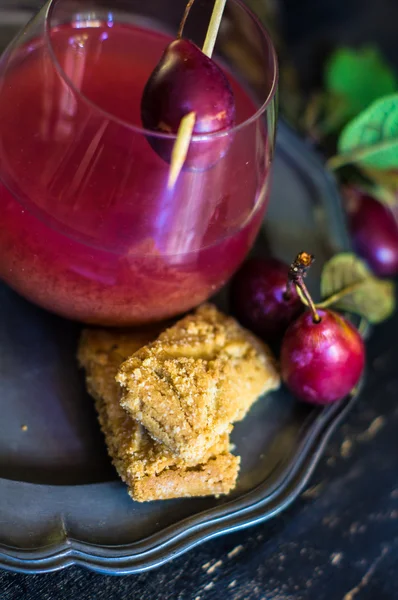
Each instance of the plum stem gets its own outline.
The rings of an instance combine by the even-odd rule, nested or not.
[[[177,39],[181,39],[186,22],[193,4],[194,4],[195,0],[189,0],[186,6],[183,17],[181,21],[177,35]]]
[[[213,11],[210,21],[205,40],[202,50],[204,54],[211,58],[213,53],[224,10],[226,4],[226,0],[216,0]]]
[[[172,189],[174,186],[184,165],[188,152],[192,134],[195,125],[196,117],[196,112],[190,112],[182,118],[177,134],[177,137],[173,147],[171,158],[171,163],[168,182],[168,189]]]
[[[304,281],[308,271],[308,270],[316,258],[314,256],[305,252],[301,252],[297,256],[295,260],[291,265],[289,271],[287,288],[285,294],[290,296],[292,284],[299,288],[312,313],[314,323],[319,323],[321,320],[311,296]]]
[[[308,303],[309,306],[313,316],[313,319],[314,323],[320,323],[321,319],[321,318],[318,313],[316,307],[308,290],[304,282],[301,277],[299,277],[296,282],[296,286],[299,287],[304,297]]]

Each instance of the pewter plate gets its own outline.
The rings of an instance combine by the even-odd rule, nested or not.
[[[85,392],[83,377],[76,364],[75,353],[80,327],[43,311],[22,299],[5,286],[0,284],[0,397],[2,416],[0,423],[0,567],[27,573],[45,572],[79,564],[103,573],[126,574],[154,568],[210,538],[266,520],[281,512],[300,492],[306,484],[332,431],[354,402],[354,397],[323,410],[298,404],[284,388],[257,402],[246,419],[234,428],[233,441],[243,461],[237,489],[227,498],[188,499],[140,504],[131,501],[123,484],[118,480],[107,456],[90,397]],[[319,159],[285,124],[280,123],[271,203],[256,249],[259,253],[270,252],[288,261],[304,247],[317,255],[317,269],[336,251],[348,248],[348,240],[338,194],[333,181],[324,170]]]
[[[131,501],[108,459],[91,400],[85,391],[83,377],[76,364],[75,353],[80,327],[35,308],[0,283],[0,567],[27,573],[46,572],[78,564],[103,573],[126,574],[154,568],[206,540],[271,518],[291,503],[305,486],[333,430],[355,401],[353,397],[327,409],[314,409],[298,404],[285,389],[259,401],[244,421],[234,428],[233,441],[243,461],[237,489],[227,498],[190,499],[140,504]],[[289,262],[298,250],[307,249],[317,255],[313,280],[325,260],[335,252],[347,248],[349,243],[337,190],[318,158],[285,124],[280,123],[272,195],[269,210],[255,251],[260,254],[270,252]],[[26,12],[13,8],[0,10],[0,48],[5,45],[27,18],[37,0],[25,0]]]

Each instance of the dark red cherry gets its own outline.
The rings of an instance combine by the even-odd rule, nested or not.
[[[225,131],[225,135],[214,139],[200,140],[191,142],[185,164],[185,168],[204,169],[213,165],[226,153],[231,142],[231,134],[227,132],[235,123],[235,102],[231,87],[223,71],[194,44],[186,39],[177,39],[167,47],[160,61],[148,81],[143,94],[141,106],[141,115],[144,128],[158,132],[177,134],[182,118],[192,112],[196,112],[196,117],[193,135],[207,134]],[[165,160],[169,162],[175,141],[148,136],[148,140],[154,149]]]
[[[398,226],[391,210],[374,198],[359,189],[350,187],[346,189],[344,194],[349,226],[354,249],[369,265],[378,276],[392,276],[398,274]]]
[[[303,306],[297,294],[296,290],[293,285],[288,299],[286,295],[287,279],[289,269],[288,265],[274,258],[264,259],[254,258],[246,261],[232,280],[230,291],[230,297],[231,309],[241,323],[268,341],[272,341],[282,337],[288,326],[303,310]]]
[[[340,315],[331,310],[317,310],[321,322],[315,323],[312,311],[307,311],[296,320],[288,329],[283,339],[281,351],[281,372],[283,381],[298,399],[314,404],[324,405],[332,403],[341,399],[348,395],[358,383],[363,372],[365,360],[365,352],[363,340],[353,325]]]

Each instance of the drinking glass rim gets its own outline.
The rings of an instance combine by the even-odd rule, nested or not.
[[[59,61],[54,50],[50,35],[51,23],[55,7],[61,0],[50,0],[45,15],[45,37],[51,59],[60,76],[65,82],[82,101],[105,118],[142,135],[163,139],[176,140],[177,134],[166,133],[155,131],[139,126],[133,124],[118,117],[104,109],[79,90],[68,76]],[[276,51],[271,37],[266,28],[254,12],[244,4],[243,0],[230,0],[242,8],[249,16],[258,28],[265,39],[267,45],[270,50],[272,61],[273,74],[272,81],[268,95],[263,103],[253,115],[236,125],[227,129],[217,132],[205,134],[193,134],[190,141],[203,141],[220,138],[236,133],[256,121],[264,114],[271,103],[276,93],[279,75],[278,63]]]

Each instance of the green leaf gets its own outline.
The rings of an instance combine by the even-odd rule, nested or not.
[[[335,106],[333,121],[343,123],[359,113],[380,97],[392,94],[398,90],[398,81],[393,71],[385,61],[376,47],[364,47],[357,50],[346,48],[339,48],[331,56],[326,64],[325,75],[325,87]]]
[[[376,278],[361,259],[352,253],[342,253],[335,256],[324,266],[321,279],[321,297],[329,299],[321,303],[321,306],[333,306],[341,310],[358,314],[366,318],[370,323],[377,324],[391,316],[395,308],[395,291],[393,282]]]
[[[338,144],[339,155],[329,161],[330,168],[338,168],[346,164],[355,163],[367,168],[385,170],[398,169],[398,93],[394,95],[382,98],[374,103],[346,126],[340,136]]]

